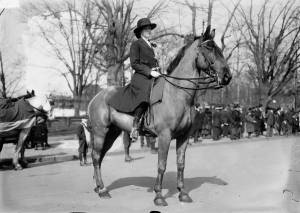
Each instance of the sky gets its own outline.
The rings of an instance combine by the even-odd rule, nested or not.
[[[64,79],[60,76],[56,70],[58,63],[49,53],[49,49],[46,44],[38,35],[35,28],[32,24],[31,20],[25,21],[20,19],[17,15],[13,15],[15,10],[18,10],[19,3],[24,0],[0,0],[0,10],[3,7],[11,8],[6,10],[3,16],[9,16],[4,23],[0,21],[0,39],[5,34],[4,43],[10,43],[10,51],[11,57],[14,57],[14,52],[21,52],[25,58],[24,70],[25,74],[22,84],[24,89],[35,89],[37,93],[48,94],[52,91],[56,91],[56,93],[67,95],[71,94]],[[190,9],[179,4],[172,3],[171,0],[167,0],[170,6],[164,9],[161,14],[152,21],[158,24],[158,26],[174,27],[177,31],[184,34],[190,32],[191,32],[191,14]],[[234,3],[238,0],[216,0],[214,4],[213,18],[212,21],[213,28],[216,28],[216,42],[220,44],[219,39],[227,21],[229,14],[224,6],[232,10]],[[136,0],[135,3],[134,12],[138,14],[138,18],[142,18],[157,1],[149,0]],[[202,31],[202,21],[207,19],[206,12],[198,11],[197,22],[197,32],[199,35]],[[246,7],[250,4],[248,0],[241,0],[241,6]],[[257,7],[263,2],[260,0],[253,0],[254,6]],[[199,1],[195,0],[196,3],[201,2],[205,7],[209,0],[203,1]],[[270,0],[279,5],[281,1],[277,0]],[[22,44],[18,46],[16,40],[21,40]],[[183,3],[185,0],[177,0],[177,2]],[[188,2],[193,2],[192,0]]]

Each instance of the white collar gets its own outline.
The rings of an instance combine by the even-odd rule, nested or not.
[[[149,40],[142,36],[141,37],[149,46],[150,47],[152,48],[152,46]]]

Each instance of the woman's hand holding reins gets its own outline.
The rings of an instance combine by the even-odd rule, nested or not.
[[[160,68],[154,67],[156,68],[152,68],[151,71],[150,75],[155,78],[159,77],[161,74],[158,72]]]

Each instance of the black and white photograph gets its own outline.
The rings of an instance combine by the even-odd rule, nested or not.
[[[300,213],[300,0],[0,0],[0,213],[11,213],[170,213]]]

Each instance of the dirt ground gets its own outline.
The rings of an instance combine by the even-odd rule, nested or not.
[[[201,146],[189,146],[186,156],[185,183],[194,203],[179,203],[176,186],[176,154],[174,149],[170,149],[166,174],[164,179],[163,192],[169,205],[165,207],[156,207],[153,203],[154,194],[153,187],[157,170],[157,156],[147,152],[132,153],[135,160],[131,163],[124,163],[124,154],[107,156],[103,163],[103,179],[112,196],[110,200],[101,200],[93,190],[95,186],[93,178],[93,166],[80,167],[78,160],[46,165],[33,165],[29,168],[17,172],[12,170],[0,171],[1,192],[0,197],[0,212],[119,212],[149,212],[154,209],[163,212],[208,212],[225,213],[240,212],[244,213],[251,212],[268,212],[272,213],[293,212],[298,212],[297,191],[299,187],[297,175],[298,161],[297,154],[300,149],[297,143],[300,139],[299,137],[279,137],[271,139],[262,138],[255,141],[248,140],[240,142],[206,144]]]

